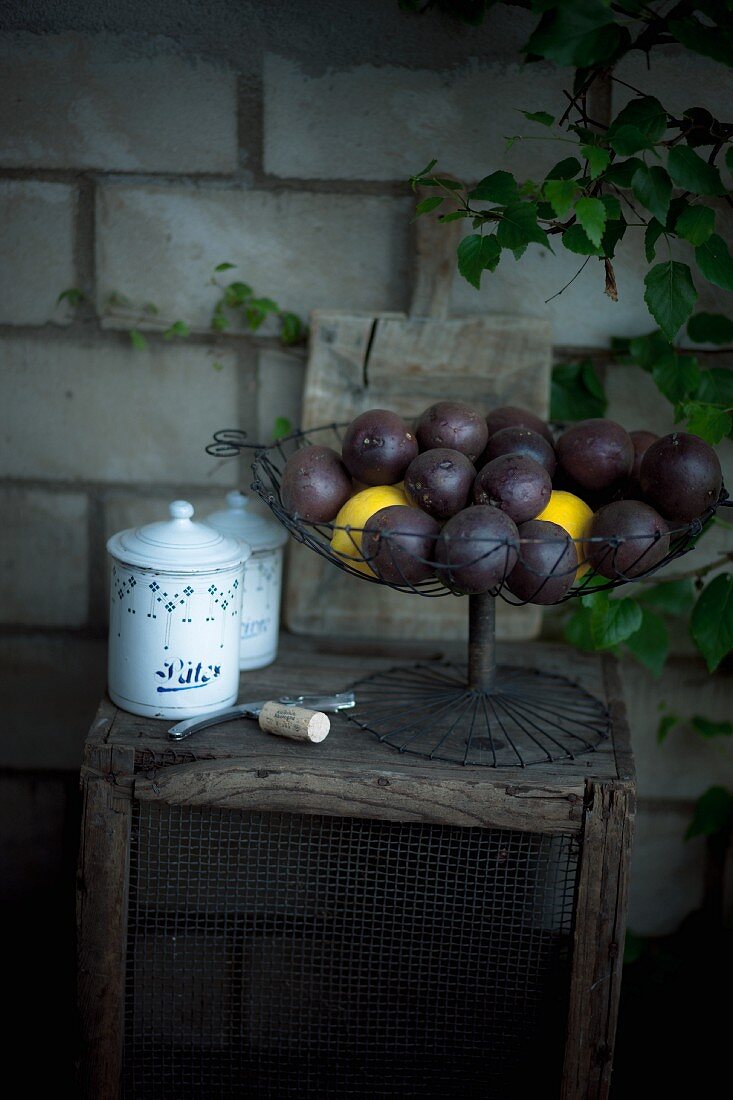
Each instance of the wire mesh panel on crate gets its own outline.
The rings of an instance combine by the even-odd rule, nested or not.
[[[211,807],[142,805],[132,808],[123,1092],[133,1100],[164,1096],[187,1097],[444,1097],[448,1095],[521,1097],[540,1084],[545,1095],[558,1095],[569,972],[569,950],[579,848],[577,836],[287,813],[234,811]]]

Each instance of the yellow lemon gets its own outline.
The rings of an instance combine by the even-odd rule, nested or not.
[[[548,505],[535,519],[554,522],[564,529],[573,540],[580,540],[589,536],[594,513],[585,502],[575,495],[563,490],[552,490]],[[576,541],[575,548],[580,562],[587,556],[585,543]],[[577,570],[576,579],[588,571],[589,565],[585,562]]]
[[[381,509],[392,505],[410,505],[401,485],[388,485],[367,488],[357,493],[344,504],[334,520],[335,529],[331,541],[331,546],[335,553],[349,560],[350,566],[370,575],[372,571],[366,562],[361,559],[361,546],[362,532],[371,516]],[[350,532],[339,528],[351,528]]]

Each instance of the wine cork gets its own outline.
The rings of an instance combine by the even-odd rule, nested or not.
[[[271,701],[263,705],[259,718],[260,727],[265,731],[299,741],[322,742],[330,731],[330,720],[325,713],[294,706],[287,706]]]

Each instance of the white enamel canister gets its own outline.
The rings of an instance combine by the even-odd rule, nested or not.
[[[244,564],[252,551],[246,543],[192,520],[194,507],[186,501],[174,501],[170,506],[170,519],[117,533],[106,543],[112,562],[108,673],[109,694],[113,702],[130,713],[173,720],[203,715],[235,703],[239,684],[239,646]]]
[[[287,540],[287,531],[275,520],[259,514],[250,507],[250,497],[233,490],[226,497],[227,508],[209,516],[203,521],[222,533],[242,539],[251,547],[252,553],[245,565],[239,666],[243,671],[265,667],[277,658],[284,544]]]

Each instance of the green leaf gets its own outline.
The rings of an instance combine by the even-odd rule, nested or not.
[[[625,644],[632,654],[657,678],[661,676],[669,650],[669,638],[666,625],[661,617],[645,608],[642,612],[642,621],[638,630],[627,638]]]
[[[589,239],[582,227],[577,224],[573,224],[562,234],[562,243],[565,248],[574,253],[582,255],[590,255],[603,256],[603,249],[593,244]]]
[[[688,205],[676,220],[675,230],[679,236],[696,246],[704,244],[709,238],[713,232],[715,220],[715,213],[710,207],[698,205]]]
[[[558,218],[563,218],[571,208],[573,200],[578,189],[577,184],[571,180],[547,180],[543,186],[543,192]]]
[[[691,635],[698,649],[704,658],[710,672],[714,671],[733,647],[733,573],[724,573],[717,576],[704,588],[693,609],[690,626]]]
[[[183,338],[187,338],[190,334],[190,328],[183,320],[177,320],[163,332],[163,339],[170,341],[176,337]]]
[[[642,150],[648,150],[653,148],[653,144],[643,132],[635,126],[629,125],[623,125],[609,135],[608,140],[610,145],[616,153],[622,156],[628,156]]]
[[[605,180],[619,187],[627,189],[632,186],[633,177],[643,161],[636,157],[631,157],[628,159],[620,161],[616,161],[609,166],[604,175]]]
[[[733,722],[727,721],[715,721],[699,716],[694,716],[691,723],[694,730],[702,736],[706,738],[712,738],[720,736],[733,736]]]
[[[539,123],[546,127],[551,127],[554,123],[554,117],[550,114],[544,111],[532,112],[522,110],[521,112],[527,120]]]
[[[287,436],[293,431],[293,427],[289,419],[285,417],[280,416],[275,419],[273,429],[272,437],[274,442]]]
[[[678,406],[679,418],[684,418],[687,422],[687,428],[690,433],[697,435],[712,445],[715,445],[732,432],[733,420],[728,412],[713,405],[696,401],[691,401]]]
[[[73,307],[86,300],[84,292],[79,288],[73,286],[62,291],[58,296],[56,302],[57,305],[64,301],[66,301]]]
[[[667,166],[669,174],[675,184],[684,190],[703,195],[721,195],[726,193],[719,171],[714,165],[710,165],[691,148],[684,145],[678,145],[670,149]]]
[[[213,361],[211,364],[211,368],[219,372],[224,369],[224,364],[219,361]]]
[[[668,25],[669,32],[682,44],[693,51],[729,66],[733,65],[733,36],[729,28],[721,26],[712,27],[704,25],[691,15],[683,19],[670,21]]]
[[[621,110],[609,127],[609,134],[615,133],[620,127],[627,125],[635,127],[654,143],[665,135],[667,127],[667,114],[663,106],[655,97],[643,96],[632,100]]]
[[[689,266],[675,261],[668,261],[657,265],[648,272],[644,280],[645,288],[644,299],[652,315],[665,336],[672,341],[691,313],[697,298],[697,292],[693,283]]]
[[[148,346],[147,340],[139,330],[133,328],[129,332],[130,341],[134,349],[139,350],[139,351],[146,350]]]
[[[613,258],[616,246],[623,237],[628,226],[624,218],[617,220],[608,220],[601,243],[601,248],[602,252],[606,257]]]
[[[615,24],[613,15],[602,0],[585,0],[581,3],[559,6],[544,13],[539,24],[532,34],[526,47],[526,52],[572,67],[585,67],[595,65],[612,56],[622,40],[620,28]]]
[[[733,408],[733,370],[720,367],[715,367],[701,372],[700,383],[696,395],[698,401],[719,405],[725,408]]]
[[[679,724],[680,719],[676,716],[672,714],[666,714],[660,718],[657,730],[657,743],[660,744],[666,739],[671,730]]]
[[[470,216],[468,211],[462,209],[438,216],[438,221],[442,223],[447,223],[466,218]]]
[[[432,159],[426,166],[426,167],[410,179],[416,181],[432,172],[433,169],[437,163],[437,159]]]
[[[424,199],[417,204],[415,210],[415,216],[417,217],[430,212],[440,206],[444,201],[444,197],[440,196],[433,196]]]
[[[251,296],[253,292],[250,286],[240,281],[235,281],[227,286],[224,293],[224,297],[226,305],[232,308],[237,308],[246,302]]]
[[[442,186],[444,188],[455,191],[463,188],[463,183],[449,177],[436,177],[438,176],[432,178],[431,182],[436,185]]]
[[[251,298],[247,304],[254,310],[267,314],[279,312],[279,306],[272,299],[265,297],[259,298]]]
[[[733,290],[733,260],[723,239],[717,234],[713,233],[703,245],[698,246],[695,250],[695,255],[699,268],[706,279],[713,284],[727,290]]]
[[[609,600],[607,607],[594,606],[591,624],[591,635],[595,644],[598,649],[607,649],[627,640],[641,628],[643,617],[643,613],[639,604],[630,597],[616,600]]]
[[[569,157],[563,159],[555,164],[549,171],[546,176],[546,180],[557,179],[570,179],[575,177],[581,171],[581,164],[575,157]]]
[[[482,272],[487,269],[493,272],[498,264],[501,250],[495,235],[485,236],[475,234],[463,238],[459,244],[457,250],[458,268],[461,275],[476,289],[480,289],[480,284]]]
[[[700,370],[696,359],[692,356],[678,355],[670,359],[661,361],[652,368],[652,376],[657,387],[670,402],[677,404],[696,392],[700,379]]]
[[[578,200],[574,207],[576,215],[587,236],[594,245],[600,248],[603,233],[606,222],[606,208],[603,202],[597,198],[585,197]]]
[[[733,172],[733,146],[729,146],[725,154],[725,161],[726,165],[731,172]]]
[[[506,171],[501,170],[490,174],[479,182],[474,190],[469,193],[469,199],[479,201],[487,201],[507,205],[517,201],[519,197],[519,186],[513,175]]]
[[[564,636],[570,644],[583,651],[594,652],[596,647],[591,636],[591,625],[592,611],[583,607],[578,607],[563,628]]]
[[[713,786],[706,791],[696,803],[693,818],[685,834],[686,840],[699,836],[711,836],[728,828],[733,814],[733,795],[724,788],[719,786]]]
[[[664,227],[656,218],[652,218],[647,225],[644,236],[645,257],[650,264],[654,260],[656,253],[656,243],[659,237],[664,231]]]
[[[690,339],[698,343],[708,343],[716,345],[724,345],[733,341],[733,320],[721,314],[714,314],[706,312],[701,312],[692,316],[688,322],[687,331]]]
[[[649,334],[634,338],[630,341],[629,350],[632,361],[646,371],[650,371],[657,362],[669,358],[674,355],[674,351],[661,332],[655,331]]]
[[[692,581],[687,578],[673,581],[665,582],[647,588],[643,587],[637,597],[643,605],[651,607],[660,612],[678,617],[688,616],[696,600]]]
[[[230,321],[219,309],[215,309],[211,321],[211,328],[217,332],[221,332],[230,327]]]
[[[530,202],[521,202],[505,207],[496,234],[498,243],[502,248],[515,249],[534,242],[550,247],[546,232],[537,224],[537,204]]]
[[[617,220],[622,218],[621,207],[619,199],[612,195],[601,195],[599,200],[603,203],[606,213],[607,220]]]
[[[664,169],[658,166],[648,167],[642,163],[634,175],[632,182],[632,189],[635,196],[658,220],[663,226],[666,222],[672,191],[672,185],[669,177]]]
[[[237,266],[234,263],[224,262],[217,265],[214,269],[215,272],[220,272],[233,269]]]
[[[280,341],[287,346],[295,345],[302,340],[305,334],[305,328],[299,316],[291,312],[285,311],[280,314]]]
[[[561,422],[600,417],[604,416],[607,406],[607,399],[601,383],[590,360],[584,360],[579,362],[555,365],[552,372],[550,416],[552,420]]]
[[[589,170],[591,179],[594,180],[598,178],[608,166],[610,162],[610,154],[607,149],[599,146],[589,145],[584,145],[580,147],[582,154],[588,162]]]

